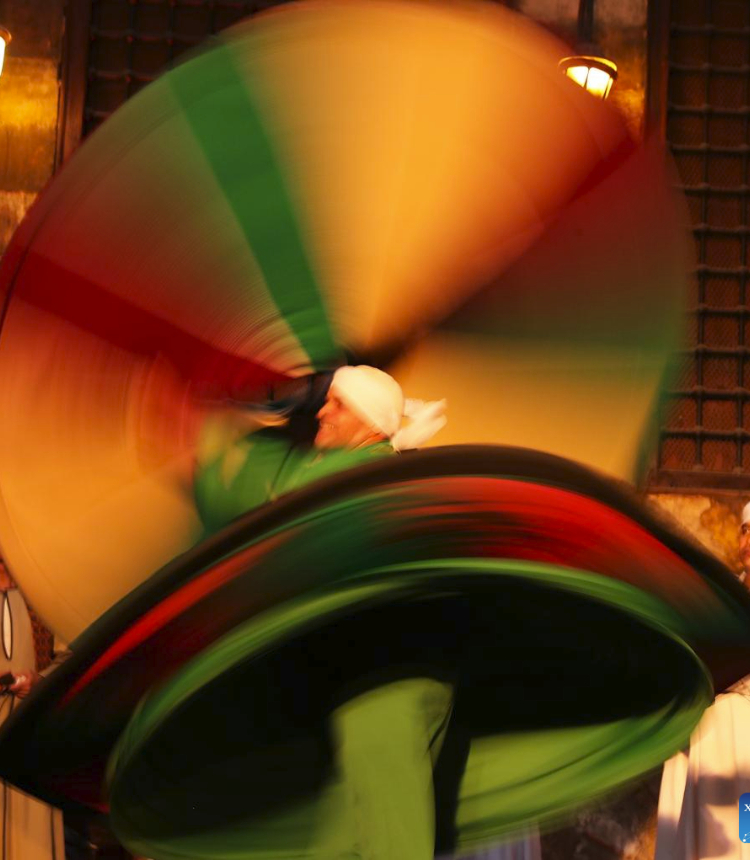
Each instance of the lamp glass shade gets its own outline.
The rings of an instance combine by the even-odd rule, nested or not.
[[[594,95],[602,98],[606,98],[611,88],[613,81],[611,75],[607,72],[597,68],[590,68],[586,84],[586,89]]]
[[[566,58],[560,61],[559,66],[565,74],[597,98],[605,99],[609,94],[613,83],[617,76],[617,68],[614,62],[598,57],[579,56]]]
[[[11,41],[11,33],[5,28],[0,25],[0,76],[3,69],[6,45]]]

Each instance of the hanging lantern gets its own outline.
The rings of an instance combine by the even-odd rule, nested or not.
[[[561,59],[558,66],[565,74],[593,95],[602,99],[606,99],[610,92],[613,83],[617,77],[617,67],[614,62],[600,57],[588,56],[574,56]]]

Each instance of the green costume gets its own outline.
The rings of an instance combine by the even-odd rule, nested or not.
[[[78,668],[69,660],[60,688],[76,690],[57,706],[87,740],[78,747],[109,753],[108,793],[113,829],[134,854],[162,860],[277,860],[361,857],[428,858],[433,830],[441,850],[473,850],[508,836],[532,820],[553,824],[561,815],[661,762],[684,744],[711,696],[711,672],[691,643],[707,642],[742,656],[748,652],[746,592],[708,556],[651,520],[632,495],[578,466],[520,449],[461,446],[372,459],[360,467],[328,475],[334,454],[288,453],[268,431],[224,450],[214,447],[214,475],[200,474],[201,504],[217,528],[253,494],[262,500],[306,479],[293,463],[316,465],[326,476],[243,515],[154,577],[106,623]],[[16,748],[50,756],[58,773],[79,768],[80,752],[60,748],[54,723],[39,703],[30,737],[16,726],[3,767],[23,781],[29,755],[13,755]],[[273,467],[249,469],[256,442],[280,453]],[[266,476],[261,488],[244,486],[241,474]],[[374,452],[335,452],[350,463]],[[123,705],[123,679],[137,682]]]
[[[337,755],[337,777],[324,794],[308,855],[323,860],[356,860],[360,858],[403,860],[430,860],[434,855],[435,829],[432,772],[448,723],[453,696],[453,686],[428,678],[413,678],[387,684],[347,702],[331,714],[330,722]],[[383,442],[356,449],[292,449],[280,433],[262,430],[241,439],[198,472],[194,493],[206,530],[213,533],[239,515],[313,482],[394,452],[389,443]]]
[[[198,509],[207,532],[212,534],[237,517],[264,504],[317,480],[393,453],[392,447],[386,441],[360,448],[322,450],[291,447],[289,442],[281,433],[264,430],[247,435],[233,444],[199,470],[195,480],[195,495]]]

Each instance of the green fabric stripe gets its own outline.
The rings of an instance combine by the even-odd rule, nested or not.
[[[338,361],[340,352],[335,343],[321,293],[307,255],[292,201],[273,150],[273,145],[252,94],[253,81],[240,78],[229,46],[221,46],[198,59],[174,70],[167,78],[210,168],[235,215],[263,274],[271,296],[315,368],[325,368]]]
[[[439,562],[394,565],[372,571],[340,590],[306,595],[255,618],[222,639],[181,670],[170,682],[144,700],[118,743],[109,768],[113,824],[124,844],[161,860],[275,860],[294,857],[323,858],[309,842],[329,795],[301,799],[267,820],[234,820],[214,829],[168,835],[170,827],[142,838],[141,818],[153,819],[153,812],[138,802],[132,805],[128,772],[132,764],[148,760],[155,751],[147,749],[150,737],[167,721],[191,718],[181,709],[204,686],[248,659],[259,660],[269,648],[349,608],[404,590],[408,595],[419,582],[439,592],[441,575],[452,577],[457,569],[495,576],[525,578],[612,605],[676,642],[695,666],[694,684],[658,710],[604,723],[514,732],[474,738],[462,784],[457,820],[460,849],[477,848],[534,819],[550,825],[579,805],[657,765],[684,744],[712,697],[708,673],[682,637],[681,622],[669,606],[631,586],[583,571],[532,562],[472,558]],[[164,756],[157,756],[152,767],[164,768]],[[178,783],[192,777],[180,769]],[[220,792],[218,784],[203,789]]]
[[[658,598],[624,582],[586,571],[539,562],[514,559],[480,559],[468,557],[395,564],[363,572],[335,590],[302,596],[261,614],[226,635],[191,660],[169,682],[146,698],[131,721],[128,741],[119,747],[127,746],[130,756],[141,746],[161,720],[197,691],[250,654],[259,654],[283,641],[293,632],[297,634],[345,607],[355,607],[378,597],[412,589],[421,580],[436,587],[442,575],[453,578],[456,570],[485,574],[489,576],[522,578],[554,588],[579,594],[617,608],[670,638],[694,656],[701,669],[707,691],[711,688],[710,674],[682,637],[687,633],[685,621],[668,605]]]

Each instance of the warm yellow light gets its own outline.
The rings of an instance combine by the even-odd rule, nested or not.
[[[606,99],[614,81],[617,77],[617,68],[615,63],[600,57],[584,56],[563,58],[559,63],[559,67],[569,77],[597,98]]]
[[[586,83],[589,70],[587,66],[573,66],[566,69],[566,74],[582,87],[586,88]]]
[[[593,94],[602,98],[606,98],[612,85],[612,78],[609,72],[596,68],[591,68],[586,83],[587,90]]]
[[[6,46],[11,40],[11,33],[6,29],[0,26],[0,74],[2,74]]]

